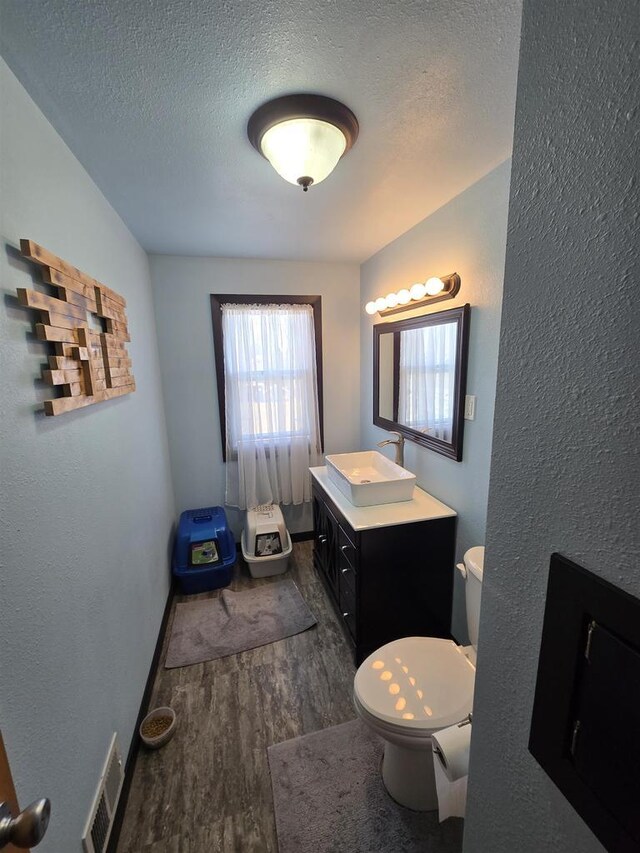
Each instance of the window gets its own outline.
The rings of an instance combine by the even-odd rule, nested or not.
[[[273,501],[280,503],[301,503],[310,499],[309,465],[318,464],[322,450],[321,315],[320,296],[307,297],[211,295],[211,299],[223,457],[227,463],[227,483],[226,504],[242,507]]]

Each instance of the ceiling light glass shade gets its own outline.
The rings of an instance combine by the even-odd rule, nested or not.
[[[359,129],[357,118],[347,106],[332,98],[322,95],[307,93],[298,93],[278,97],[264,103],[253,112],[247,124],[247,135],[252,146],[273,165],[276,170],[287,182],[300,185],[306,193],[310,185],[322,182],[332,171],[340,159],[355,143],[358,137]]]
[[[301,184],[306,179],[311,179],[310,183],[318,184],[332,172],[345,151],[347,142],[341,130],[328,122],[312,118],[296,118],[278,123],[265,132],[260,143],[262,152],[276,170],[284,179],[293,184]]]
[[[366,304],[365,309],[366,313],[370,315],[377,313],[377,307],[375,301],[371,301]]]
[[[444,284],[440,278],[436,277],[430,277],[425,284],[426,294],[432,296],[439,294],[444,288]]]

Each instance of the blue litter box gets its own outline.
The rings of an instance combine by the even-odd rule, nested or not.
[[[233,536],[229,529],[224,509],[219,506],[184,511],[181,515],[175,543],[172,568],[174,576],[178,579],[182,592],[192,594],[213,590],[228,585],[231,581],[236,560],[236,548]]]

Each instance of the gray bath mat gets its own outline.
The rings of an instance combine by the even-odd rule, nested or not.
[[[226,656],[271,643],[301,632],[316,624],[316,620],[292,580],[264,584],[257,589],[238,592],[225,590],[216,598],[177,604],[165,664],[166,668],[181,667]]]
[[[350,722],[271,746],[268,751],[273,790],[279,853],[300,853],[307,850],[316,853],[441,853],[459,853],[462,848],[463,821],[455,817],[439,824],[437,812],[419,813],[397,805],[385,791],[380,773],[383,744],[362,722],[355,720]]]

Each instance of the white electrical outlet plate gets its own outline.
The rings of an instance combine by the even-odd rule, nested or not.
[[[475,416],[476,396],[474,395],[465,395],[464,416],[465,420],[474,420]]]

